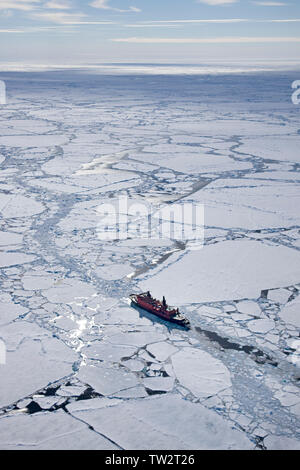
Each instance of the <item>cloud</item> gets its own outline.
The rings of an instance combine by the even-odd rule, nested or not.
[[[40,2],[40,0],[0,0],[0,10],[13,10],[30,11],[36,8],[36,4]]]
[[[197,19],[175,20],[159,20],[145,23],[141,22],[135,24],[137,25],[126,25],[127,26],[141,26],[139,27],[148,26],[152,26],[163,25],[167,26],[179,24],[191,24],[195,23],[195,24],[199,23],[210,24],[223,24],[230,23],[228,24],[241,23],[285,23],[300,22],[300,18],[286,19],[252,19],[248,18],[240,19],[234,18],[236,19]]]
[[[53,9],[64,10],[69,9],[71,8],[69,4],[63,3],[58,2],[60,1],[53,0],[55,1],[50,1],[45,4],[44,6],[49,9]]]
[[[104,9],[110,9],[110,6],[108,6],[108,0],[95,0],[89,5],[95,8]]]
[[[89,21],[84,19],[89,16],[83,13],[68,13],[60,11],[58,12],[40,12],[31,14],[31,18],[33,19],[51,22],[62,25],[111,25],[117,23],[110,21]]]
[[[165,20],[153,21],[150,23],[165,23],[163,24],[170,23],[220,23],[234,23],[247,22],[252,20],[246,19],[190,19],[188,20]],[[146,23],[149,24],[149,23],[150,22]]]
[[[285,23],[300,22],[300,19],[298,18],[294,18],[296,19],[281,19],[265,20],[261,20],[261,22],[262,22],[266,21],[264,22],[279,23]]]
[[[122,26],[130,28],[143,28],[152,27],[169,28],[178,28],[179,26],[180,25],[172,24],[165,24],[167,23],[155,24],[137,23],[135,24],[126,24],[122,25]]]
[[[53,32],[55,33],[62,29],[58,26],[41,26],[37,27],[34,27],[18,29],[0,29],[0,33],[17,33],[15,34],[24,33],[30,33],[49,32]]]
[[[64,12],[42,12],[40,13],[35,13],[30,16],[34,19],[38,19],[39,20],[53,22],[59,24],[79,24],[77,23],[88,15],[81,13],[73,13],[69,14]]]
[[[93,2],[89,4],[91,7],[101,9],[111,10],[119,12],[141,12],[141,10],[140,9],[136,7],[130,6],[129,9],[121,9],[112,7],[108,4],[109,0],[94,0]]]
[[[116,22],[108,21],[74,21],[70,22],[67,22],[63,24],[81,25],[113,25],[117,24]]]
[[[0,29],[0,33],[23,33],[26,31],[22,30],[6,29]]]
[[[207,38],[143,38],[132,37],[130,38],[115,38],[110,40],[116,42],[139,43],[148,43],[185,44],[189,44],[193,43],[197,44],[222,43],[269,43],[292,42],[300,42],[300,37],[229,37]]]
[[[253,1],[252,3],[256,4],[257,5],[270,7],[275,6],[287,6],[287,4],[282,2],[272,1]]]
[[[202,3],[213,6],[223,5],[227,5],[235,3],[236,3],[240,0],[197,0],[197,3]]]

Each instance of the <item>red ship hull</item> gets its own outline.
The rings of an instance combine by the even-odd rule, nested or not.
[[[173,309],[169,310],[168,306],[164,305],[159,301],[148,296],[146,292],[141,294],[131,294],[130,297],[132,303],[145,310],[155,315],[164,320],[177,324],[186,328],[190,328],[190,324],[189,320],[179,313],[178,310]]]

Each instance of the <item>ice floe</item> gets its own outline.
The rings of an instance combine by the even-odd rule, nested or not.
[[[32,198],[26,197],[20,195],[10,196],[12,195],[0,194],[0,211],[3,217],[7,218],[26,217],[35,216],[33,215],[39,214],[45,210],[44,205]]]
[[[95,449],[110,450],[115,450],[120,449],[109,440],[99,434],[94,433],[83,423],[73,418],[60,409],[58,411],[50,413],[41,413],[30,415],[21,414],[0,419],[1,448],[8,450],[18,448],[24,450],[69,450],[74,449],[74,442],[77,441],[77,448],[83,450],[91,450]]]
[[[49,383],[72,373],[72,365],[77,359],[77,354],[66,346],[63,342],[52,336],[47,330],[43,329],[36,325],[23,321],[18,321],[7,326],[1,327],[1,337],[5,342],[7,348],[6,363],[0,370],[1,383],[5,383],[7,387],[2,387],[0,391],[0,406],[3,407],[42,388]]]
[[[92,426],[99,432],[115,442],[124,449],[169,449],[174,450],[195,449],[250,449],[255,446],[239,431],[235,429],[223,418],[216,413],[199,404],[194,404],[175,395],[170,394],[163,397],[153,398],[133,403],[123,403],[110,407],[98,407],[96,403],[94,408],[80,411],[70,410],[73,415]]]
[[[82,366],[79,371],[77,376],[82,382],[87,384],[93,387],[96,391],[102,395],[106,396],[110,396],[122,390],[128,389],[134,387],[140,383],[134,374],[126,371],[112,368],[99,364],[96,366]]]
[[[164,295],[176,304],[208,302],[245,298],[258,298],[262,290],[294,284],[298,281],[300,273],[300,254],[289,248],[283,246],[267,245],[260,242],[235,240],[222,242],[212,245],[204,246],[202,250],[188,253],[176,262],[168,266],[168,269],[160,268],[156,269],[138,284],[143,291],[151,289],[158,298]],[[178,292],[177,281],[180,280],[181,290]]]
[[[299,416],[299,329],[298,312],[300,239],[298,145],[299,115],[278,84],[278,74],[246,74],[203,77],[165,76],[163,87],[160,75],[129,76],[92,75],[71,70],[34,75],[34,87],[14,72],[8,77],[12,99],[1,112],[0,163],[0,288],[0,448],[14,449],[199,449],[298,448],[300,439]],[[205,204],[204,249],[172,239],[137,238],[103,241],[99,236],[99,205],[121,197],[152,204],[154,209],[175,203]],[[164,294],[171,305],[176,305],[192,322],[189,332],[129,305],[128,294],[149,288],[160,299]],[[289,84],[295,78],[287,73]]]
[[[228,179],[224,180],[220,179],[211,183],[193,196],[194,201],[205,205],[205,225],[213,227],[219,227],[252,229],[293,226],[299,224],[299,213],[297,209],[299,205],[299,193],[297,184],[290,182],[278,182],[266,181],[262,182],[254,179]]]
[[[232,385],[230,375],[230,373],[226,367],[220,360],[216,359],[205,351],[189,348],[184,348],[180,351],[172,356],[172,363],[176,376],[180,383],[193,393],[196,397],[203,398],[218,394],[225,391],[230,394]]]
[[[27,263],[30,263],[36,259],[36,256],[32,255],[29,255],[17,252],[7,252],[5,253],[1,253],[0,263],[0,267],[4,267],[15,266]]]
[[[281,319],[286,323],[290,324],[297,327],[298,328],[300,328],[300,297],[298,296],[297,298],[292,301],[286,304],[286,306],[281,310],[279,314]]]
[[[166,361],[171,355],[175,353],[178,349],[171,344],[169,343],[164,342],[160,342],[158,343],[154,343],[150,344],[147,346],[147,350],[159,361]]]

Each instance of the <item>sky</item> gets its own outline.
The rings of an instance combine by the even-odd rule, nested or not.
[[[294,0],[140,0],[0,0],[0,62],[20,64],[24,63],[73,65],[107,63],[155,63],[198,64],[211,62],[235,62],[300,61],[300,0]]]

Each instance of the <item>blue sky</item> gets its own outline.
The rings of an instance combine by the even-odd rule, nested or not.
[[[300,4],[298,0],[150,0],[0,0],[0,61],[5,62],[81,64],[88,63],[115,62],[201,63],[208,60],[213,61],[293,60],[300,59]]]

